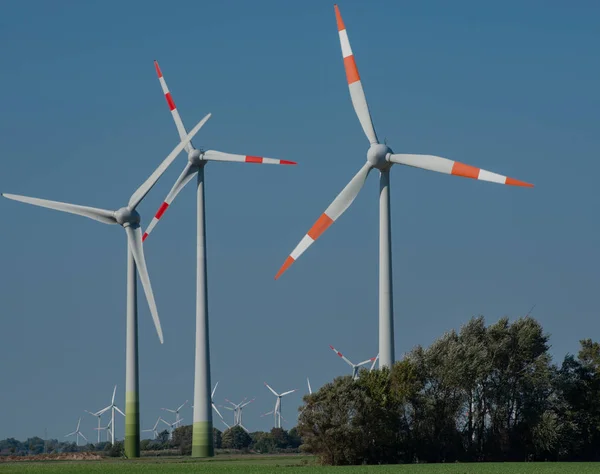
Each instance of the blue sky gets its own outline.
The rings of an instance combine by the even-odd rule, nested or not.
[[[220,381],[215,400],[257,397],[244,413],[244,425],[253,430],[270,428],[271,417],[260,418],[275,402],[262,381],[281,391],[297,387],[306,392],[306,375],[315,389],[348,369],[327,347],[332,344],[358,362],[377,353],[378,183],[374,173],[349,211],[277,282],[272,279],[284,259],[364,161],[368,143],[350,104],[332,4],[325,2],[112,2],[12,2],[5,3],[0,21],[0,84],[4,93],[0,116],[0,191],[117,209],[177,143],[177,135],[151,62],[157,58],[185,123],[190,128],[209,111],[214,115],[194,141],[197,147],[298,161],[297,168],[213,163],[206,168],[212,381]],[[557,359],[577,350],[579,339],[600,333],[597,292],[599,265],[596,182],[600,173],[600,116],[598,2],[512,1],[493,4],[472,1],[448,2],[345,1],[340,5],[378,134],[395,152],[437,154],[536,184],[534,189],[512,188],[395,166],[391,186],[397,357],[482,313],[490,323],[503,316],[519,317],[537,302],[534,314],[552,336],[552,353]],[[124,404],[126,242],[123,231],[88,220],[2,200],[3,227],[0,233],[0,357],[3,375],[0,387],[0,437],[61,436],[73,430],[79,416],[108,405],[113,385],[118,384],[118,403]],[[146,244],[146,254],[166,340],[160,346],[145,301],[140,301],[140,379],[142,428],[151,428],[162,407],[175,407],[192,397],[195,266],[195,203],[193,186],[187,186]],[[139,208],[146,226],[186,162],[182,153]],[[300,394],[284,398],[283,416],[293,422]],[[82,432],[93,437],[94,418],[82,420]],[[190,422],[191,408],[181,415]]]

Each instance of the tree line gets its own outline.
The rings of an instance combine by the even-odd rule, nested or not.
[[[578,356],[568,354],[560,364],[554,364],[549,353],[549,337],[535,318],[525,317],[510,323],[507,317],[487,327],[483,316],[472,319],[458,331],[449,331],[427,348],[417,346],[389,369],[362,372],[356,382],[349,376],[339,377],[316,392],[304,397],[305,406],[300,409],[298,430],[303,440],[302,450],[318,455],[323,463],[336,465],[394,463],[477,461],[600,461],[600,344],[589,339],[581,341]]]

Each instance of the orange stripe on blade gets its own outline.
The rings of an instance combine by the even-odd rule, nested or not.
[[[343,22],[339,8],[336,3],[335,5],[334,3],[334,8],[335,12],[338,31],[341,31],[345,29],[345,26]]]
[[[478,179],[480,169],[472,166],[457,162],[455,162],[452,168],[451,174],[456,176],[460,176],[469,178]]]
[[[276,280],[293,264],[295,260],[290,256],[288,256],[284,263],[278,272],[275,277],[275,281]]]
[[[318,219],[308,232],[307,235],[313,239],[313,241],[317,239],[333,222],[331,218],[324,213],[318,218]]]
[[[533,188],[534,186],[535,185],[525,182],[521,181],[511,178],[507,177],[505,183],[507,185],[518,186],[525,187],[529,187]]]
[[[360,80],[359,74],[357,68],[355,60],[353,55],[344,58],[344,65],[347,77],[347,80],[349,85]]]

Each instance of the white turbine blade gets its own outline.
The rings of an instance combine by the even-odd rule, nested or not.
[[[309,379],[307,376],[307,382],[308,386],[309,394],[312,394],[312,391]]]
[[[182,408],[188,403],[188,400],[186,400],[176,411],[178,412]]]
[[[228,428],[230,428],[230,425],[225,422],[224,419],[221,419],[222,423]]]
[[[183,140],[187,133],[184,125],[175,104],[162,73],[162,72],[157,61],[155,59],[154,63],[161,87],[168,105],[171,111],[172,116],[179,134],[180,138]],[[185,149],[188,153],[193,150],[193,146],[191,140],[185,147]]]
[[[161,418],[161,421],[167,425],[167,426],[171,427],[171,424],[166,421],[165,420]]]
[[[99,411],[94,414],[95,416],[99,416],[106,412],[107,411],[112,408],[112,405],[110,405]]]
[[[225,401],[229,403],[235,407],[237,407],[237,405],[231,401],[229,399],[225,398]]]
[[[377,144],[378,140],[373,126],[371,117],[363,88],[348,37],[347,31],[343,22],[338,6],[334,5],[344,65],[352,103],[359,120],[364,131],[371,144]]]
[[[80,423],[81,422],[81,418],[79,418],[77,426],[76,432],[79,431]]]
[[[373,362],[369,370],[370,372],[373,371],[374,368],[379,358],[379,354],[377,354],[377,356],[375,358],[371,359]]]
[[[275,391],[274,391],[265,381],[264,384],[274,395],[278,397],[280,395]]]
[[[171,409],[165,408],[161,408],[161,410],[168,411],[172,413],[176,413],[176,411]]]
[[[274,413],[273,409],[272,411],[262,414],[261,417],[267,416],[272,414]]]
[[[87,442],[89,440],[84,436],[86,435],[82,435],[84,434],[80,432],[78,434],[82,436]]]
[[[116,406],[114,406],[115,410],[123,416],[125,416],[125,414]]]
[[[77,433],[75,430],[74,432],[70,433],[64,436],[67,437],[68,437],[73,435]]]
[[[113,391],[111,405],[114,405],[114,403],[116,392],[117,386],[116,384]]]
[[[133,255],[137,267],[137,271],[139,275],[156,329],[161,345],[163,342],[163,335],[159,317],[145,260],[142,239],[142,235],[139,226],[134,227],[129,226],[124,229],[126,230],[129,244],[129,248]]]
[[[219,383],[218,381],[217,381],[212,391],[211,396],[211,401],[213,397]]]
[[[248,433],[249,433],[248,429],[247,429],[240,423],[237,425],[242,428],[242,429]]]
[[[96,413],[91,412],[87,410],[83,410],[87,413],[93,416],[99,417],[97,416],[100,416]]]
[[[163,161],[143,184],[134,192],[129,201],[128,208],[134,210],[145,196],[149,192],[169,166],[183,149],[188,142],[192,139],[208,119],[209,119],[211,115],[209,112],[192,130],[173,150]]]
[[[389,160],[390,162],[442,173],[502,184],[524,187],[533,187],[532,184],[501,175],[468,165],[441,157],[430,155],[404,154],[391,154]]]
[[[156,422],[152,430],[156,430],[157,427],[161,419],[160,417],[159,417]]]
[[[277,279],[304,253],[309,246],[327,230],[348,208],[354,200],[363,186],[372,166],[367,162],[338,195],[321,216],[317,220],[308,232],[292,252],[287,258],[275,277]]]
[[[275,407],[273,411],[276,413],[280,410],[281,400],[278,396],[275,406]]]
[[[206,150],[203,154],[202,158],[207,161],[236,162],[264,164],[291,165],[296,165],[297,163],[292,161],[269,158],[257,156],[231,154],[213,150]]]
[[[340,357],[349,365],[354,368],[354,364],[340,352],[337,350],[331,345],[329,347]]]
[[[357,364],[357,367],[360,367],[369,363],[373,363],[374,362],[376,358],[371,358]]]
[[[59,211],[87,217],[106,224],[117,224],[113,211],[67,203],[48,200],[12,194],[3,193],[2,196],[9,199]]]
[[[167,196],[155,214],[150,224],[144,233],[142,238],[143,242],[149,235],[158,223],[175,198],[186,185],[194,176],[198,171],[198,167],[195,165],[188,162],[183,171],[177,180]]]
[[[290,394],[298,390],[299,389],[292,389],[294,390],[287,391],[281,394],[281,398],[282,397],[286,395]]]
[[[220,412],[217,408],[213,402],[212,404],[212,408],[214,409],[221,419],[223,418],[222,414]]]
[[[241,404],[240,404],[239,408],[243,408],[254,401],[256,399],[254,398],[245,403]]]

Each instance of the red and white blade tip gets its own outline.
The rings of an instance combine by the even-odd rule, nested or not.
[[[265,158],[263,157],[246,155],[245,158],[245,162],[250,163],[255,163],[260,164],[264,163]],[[297,163],[293,161],[285,160],[274,160],[279,162],[276,164],[287,165],[297,165]],[[272,163],[272,161],[274,159],[270,159]]]
[[[154,63],[157,74],[160,79],[162,77],[162,73],[159,65],[157,60],[154,60]]]
[[[339,351],[335,349],[332,345],[329,345],[329,346],[338,356],[343,357],[343,354]]]
[[[455,161],[450,174],[457,176],[486,181],[490,180],[486,175],[492,175],[492,173],[486,171],[476,167]],[[500,184],[523,187],[527,187],[534,188],[533,184],[522,181],[509,177],[505,177],[505,182]],[[501,175],[494,174],[495,177],[501,177]]]

